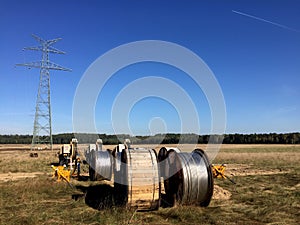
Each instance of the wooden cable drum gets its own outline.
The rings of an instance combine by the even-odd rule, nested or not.
[[[208,158],[204,151],[200,149],[196,149],[191,153],[179,153],[173,150],[167,151],[167,157],[165,161],[166,172],[165,176],[169,176],[165,181],[165,191],[167,196],[167,200],[170,205],[180,204],[183,205],[191,205],[208,206],[210,202],[211,198],[213,194],[213,177],[210,163]]]
[[[159,208],[160,194],[159,171],[157,161],[157,156],[155,151],[151,149],[124,149],[121,154],[121,162],[120,173],[115,174],[115,180],[114,185],[116,197],[117,204],[126,205],[127,207],[131,207],[136,208],[140,211],[149,210],[154,210]]]
[[[92,150],[89,154],[89,158],[88,162],[90,166],[89,167],[89,174],[91,181],[107,180],[111,180],[112,176],[113,165],[113,161],[111,153],[109,150],[105,150],[97,151]]]

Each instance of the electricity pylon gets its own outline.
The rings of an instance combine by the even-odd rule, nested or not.
[[[44,40],[36,35],[32,35],[36,40],[39,44],[39,46],[33,47],[27,47],[22,50],[33,50],[42,52],[42,60],[40,61],[20,64],[15,64],[18,66],[25,66],[31,68],[40,68],[40,75],[38,91],[36,103],[32,142],[31,146],[31,150],[35,149],[39,146],[43,145],[50,146],[51,151],[53,143],[52,136],[52,129],[51,112],[50,89],[50,70],[54,70],[71,71],[71,69],[65,68],[59,65],[49,61],[49,53],[64,54],[66,53],[51,46],[62,38],[60,38],[49,40]]]

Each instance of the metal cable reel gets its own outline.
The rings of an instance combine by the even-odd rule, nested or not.
[[[162,147],[159,151],[158,154],[158,161],[160,164],[160,166],[161,176],[164,177],[163,175],[164,173],[165,167],[164,169],[165,165],[164,167],[164,161],[167,157],[168,152],[171,151],[171,150],[176,152],[179,153],[181,152],[179,148],[166,147]]]
[[[89,151],[86,155],[86,158],[89,165],[89,174],[90,180],[94,181],[107,180],[111,180],[112,176],[113,164],[113,160],[112,156],[111,151],[107,150],[101,150],[97,151],[96,149],[98,149],[95,144],[91,144],[89,147]]]
[[[113,165],[114,183],[114,187],[119,186],[117,185],[123,184],[122,178],[123,179],[121,171],[122,160],[121,159],[122,152],[123,150],[128,148],[128,146],[124,144],[119,144],[113,149],[112,153],[113,159]]]
[[[119,151],[119,148],[115,148],[112,152],[113,160],[113,165],[114,183],[114,188],[115,204],[120,206],[124,204],[125,201],[126,203],[126,194],[121,192],[125,190],[125,188],[123,184],[123,175],[121,171],[122,161],[121,162],[122,151]]]
[[[167,147],[162,147],[159,151],[158,155],[158,159],[160,172],[160,184],[162,188],[162,192],[170,189],[169,184],[170,171],[169,170],[170,166],[169,165],[170,159],[167,159],[167,156],[169,151],[173,151],[178,153],[182,152],[177,148]],[[173,202],[174,201],[170,200],[170,196],[164,197],[167,196],[163,193],[161,193],[161,198],[162,204],[164,204],[167,206],[173,206]]]
[[[111,180],[112,177],[113,161],[111,153],[109,150],[105,150],[103,151],[95,151],[95,159],[94,163],[95,167],[94,166],[95,174],[95,180]]]
[[[178,153],[182,152],[179,150],[181,149],[169,147],[162,147],[159,151],[158,155],[158,159],[160,170],[160,174],[162,178],[163,176],[164,181],[165,181],[168,175],[168,166],[165,164],[167,163],[166,160],[168,152],[172,150]]]
[[[210,202],[211,198],[213,194],[213,179],[212,172],[208,157],[203,150],[199,149],[195,149],[192,153],[179,153],[174,150],[167,151],[167,156],[165,162],[165,190],[167,197],[168,204],[172,206],[177,204],[184,205],[191,205],[208,206]]]

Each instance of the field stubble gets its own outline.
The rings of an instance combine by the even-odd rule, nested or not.
[[[39,157],[35,158],[29,157],[29,151],[22,151],[20,146],[0,146],[0,224],[141,224],[300,224],[300,146],[294,145],[224,145],[213,163],[227,163],[226,174],[235,180],[236,186],[227,180],[215,180],[215,192],[209,207],[203,208],[192,206],[180,206],[172,208],[161,208],[157,211],[147,212],[137,212],[133,209],[114,207],[98,210],[101,203],[96,198],[99,193],[89,194],[89,198],[93,198],[92,205],[87,200],[87,190],[99,187],[105,187],[104,183],[84,181],[71,181],[78,189],[72,189],[63,182],[56,182],[51,176],[52,170],[50,166],[50,162],[57,162],[56,151],[38,151]],[[183,151],[191,151],[190,146],[186,145]],[[205,148],[204,144],[198,147]],[[106,195],[105,191],[101,194]]]

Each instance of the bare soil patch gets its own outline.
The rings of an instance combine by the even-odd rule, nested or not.
[[[232,194],[231,193],[231,192],[215,184],[214,187],[214,192],[212,198],[214,200],[229,200]]]
[[[243,164],[227,164],[226,166],[226,170],[225,174],[233,176],[245,176],[264,175],[268,175],[283,174],[291,172],[289,170],[273,169],[266,169],[266,170],[254,168],[253,165]]]
[[[35,172],[27,173],[23,173],[19,172],[21,173],[4,173],[0,174],[0,182],[3,181],[1,182],[13,181],[21,179],[32,178],[39,176],[37,175],[42,175],[45,173],[41,172]]]

